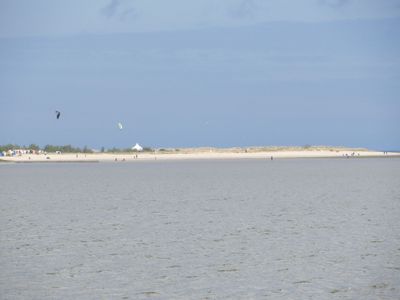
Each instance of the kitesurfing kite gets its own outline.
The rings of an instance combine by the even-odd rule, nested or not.
[[[123,126],[121,122],[118,123],[118,127],[121,131],[123,128]]]
[[[59,119],[61,114],[61,112],[56,110],[55,112],[56,114],[56,118]]]

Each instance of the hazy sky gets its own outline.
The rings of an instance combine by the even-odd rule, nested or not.
[[[0,144],[69,144],[94,147],[129,147],[137,143],[152,147],[284,145],[337,145],[366,147],[378,149],[400,149],[400,0],[169,0],[68,0],[0,0]],[[61,120],[56,120],[54,110],[62,111]],[[123,130],[118,129],[118,121],[125,125]]]

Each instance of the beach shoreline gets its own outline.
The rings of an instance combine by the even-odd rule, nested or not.
[[[400,152],[388,152],[365,150],[353,151],[352,149],[332,150],[300,150],[254,151],[225,151],[218,149],[219,150],[201,151],[190,150],[164,152],[163,151],[151,152],[125,153],[92,153],[88,154],[78,153],[72,153],[58,154],[54,153],[40,154],[25,154],[14,156],[8,156],[0,157],[0,162],[19,163],[36,163],[34,162],[47,163],[55,162],[62,163],[77,163],[81,162],[85,163],[104,162],[126,162],[143,161],[166,160],[201,160],[224,159],[266,159],[270,160],[277,159],[302,158],[377,158],[400,157]]]

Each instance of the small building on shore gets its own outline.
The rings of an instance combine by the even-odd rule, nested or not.
[[[131,149],[134,151],[140,152],[143,151],[143,147],[141,146],[137,143],[136,142],[135,147],[134,145]]]

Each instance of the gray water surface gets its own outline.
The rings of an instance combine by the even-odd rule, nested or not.
[[[400,159],[386,159],[310,159],[214,161],[169,161],[85,164],[17,164],[0,166],[0,299],[376,299],[400,299]]]

